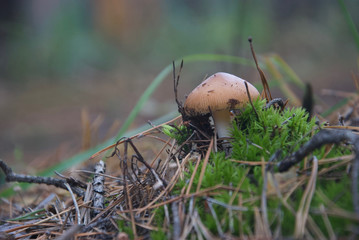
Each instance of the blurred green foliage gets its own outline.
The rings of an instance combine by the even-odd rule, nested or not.
[[[320,59],[324,53],[328,58],[344,54],[350,54],[349,50],[353,44],[351,32],[337,2],[317,1],[272,2],[254,1],[214,1],[152,1],[145,3],[138,1],[91,1],[87,2],[65,1],[48,3],[44,6],[37,1],[19,2],[12,6],[17,14],[10,19],[0,18],[0,31],[4,38],[0,43],[3,55],[0,61],[1,73],[8,79],[22,80],[35,77],[65,79],[69,76],[94,71],[112,70],[119,66],[134,65],[145,65],[149,68],[158,62],[157,67],[186,55],[197,53],[214,53],[236,55],[248,53],[247,37],[252,35],[259,51],[277,51],[281,56],[300,54],[304,48],[312,49],[313,58]],[[351,14],[353,24],[359,20],[355,13],[359,6],[353,1],[344,1]],[[7,5],[3,3],[5,10]]]
[[[53,14],[45,20],[49,22],[39,24],[39,25],[22,22],[7,26],[11,32],[9,40],[6,44],[6,48],[7,56],[5,66],[5,73],[10,78],[14,78],[17,80],[26,79],[27,75],[44,77],[48,76],[65,77],[79,70],[83,70],[86,65],[93,66],[99,68],[108,68],[114,60],[113,46],[108,44],[91,30],[90,21],[90,16],[86,16],[84,9],[84,3],[76,2],[69,4],[62,4],[57,9],[53,10]]]

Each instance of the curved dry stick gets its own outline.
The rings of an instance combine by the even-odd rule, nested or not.
[[[293,166],[301,161],[306,156],[315,150],[327,144],[339,144],[340,142],[347,141],[352,145],[355,155],[354,160],[352,166],[351,176],[352,180],[352,194],[354,209],[357,214],[359,214],[359,196],[358,191],[359,151],[359,136],[352,132],[353,131],[334,129],[322,129],[315,135],[297,151],[290,155],[280,162],[278,167],[280,172],[286,171]]]

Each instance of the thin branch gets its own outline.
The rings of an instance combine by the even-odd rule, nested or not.
[[[10,167],[2,160],[0,158],[0,167],[3,171],[6,177],[6,181],[9,182],[18,182],[29,183],[44,184],[68,190],[68,189],[65,184],[69,184],[69,185],[74,193],[79,196],[84,196],[84,192],[85,192],[80,186],[83,184],[75,180],[70,178],[63,179],[59,179],[51,177],[47,177],[35,176],[20,174],[14,173]]]
[[[304,159],[305,155],[306,156],[315,150],[327,144],[338,144],[344,141],[349,141],[353,144],[356,155],[356,159],[358,159],[359,151],[359,136],[350,131],[344,130],[330,129],[322,129],[315,135],[297,151],[287,157],[279,163],[279,171],[282,172],[287,170]]]
[[[77,203],[76,197],[74,195],[70,185],[67,183],[65,183],[65,185],[70,193],[72,199],[75,207],[77,218],[77,224],[80,225],[81,225],[81,217],[78,204]]]
[[[276,104],[281,108],[282,112],[285,106],[285,104],[282,98],[275,98],[271,100],[266,104],[265,109],[267,109],[274,105],[275,104]]]
[[[353,131],[334,129],[322,129],[315,135],[297,151],[287,157],[279,163],[279,171],[282,172],[287,170],[304,159],[307,155],[311,153],[315,150],[327,144],[339,144],[340,142],[347,141],[352,144],[355,155],[352,166],[351,174],[352,180],[352,194],[354,209],[356,213],[359,213],[359,198],[358,191],[359,151],[359,136],[352,132]]]
[[[144,164],[147,169],[150,170],[150,171],[156,179],[159,186],[161,186],[166,187],[167,185],[166,181],[162,178],[159,175],[144,159],[138,150],[133,143],[131,139],[129,139],[128,138],[127,143],[129,143],[134,151],[135,151],[136,155],[136,159],[142,163],[143,164]]]
[[[184,113],[183,108],[182,102],[178,100],[178,87],[180,76],[181,71],[183,67],[183,61],[182,59],[178,75],[176,78],[175,63],[173,60],[173,74],[174,88],[175,100],[177,104],[178,108],[178,111],[181,113],[182,117]]]

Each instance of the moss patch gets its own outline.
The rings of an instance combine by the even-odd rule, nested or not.
[[[314,119],[308,120],[308,116],[302,108],[293,108],[280,111],[271,107],[266,110],[264,101],[254,101],[255,112],[249,104],[234,121],[232,133],[233,137],[232,145],[233,149],[231,156],[226,158],[224,152],[212,153],[206,167],[201,186],[201,191],[219,185],[228,187],[220,188],[211,194],[194,198],[195,210],[198,217],[210,232],[217,236],[223,234],[235,236],[258,236],[265,218],[268,222],[268,232],[273,236],[295,236],[296,226],[300,220],[298,216],[300,205],[304,198],[307,199],[305,192],[311,173],[311,164],[301,163],[298,169],[291,170],[286,176],[285,180],[293,183],[287,188],[279,188],[279,192],[266,196],[266,209],[263,209],[262,195],[264,180],[264,167],[259,164],[255,166],[236,161],[267,162],[273,154],[280,150],[281,154],[277,161],[299,149],[301,145],[308,141],[319,129]],[[353,207],[350,189],[350,179],[345,172],[346,165],[339,166],[337,160],[323,164],[320,163],[313,196],[310,200],[307,223],[313,224],[308,228],[309,234],[315,237],[322,236],[329,237],[333,232],[338,236],[346,236],[354,226],[358,227],[358,222],[347,217],[344,213],[353,211]],[[345,145],[341,146],[327,147],[314,151],[313,155],[318,159],[338,157],[350,154],[352,150]],[[190,162],[188,166],[183,179],[178,181],[172,193],[179,196],[185,187],[186,188],[195,168],[195,162]],[[194,193],[198,184],[203,161],[201,161],[194,177],[191,193]],[[185,201],[185,214],[194,214],[189,212],[189,201]],[[325,173],[320,171],[335,166]],[[162,215],[158,219],[163,219],[163,211],[157,211]],[[275,168],[268,174],[273,176]],[[152,237],[156,239],[157,234],[153,233]],[[162,220],[157,224],[163,224]],[[336,209],[339,213],[335,214]]]

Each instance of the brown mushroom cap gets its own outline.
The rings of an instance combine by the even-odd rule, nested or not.
[[[245,85],[246,81],[234,75],[222,72],[219,72],[209,77],[193,90],[188,96],[184,105],[184,109],[187,114],[191,116],[201,115],[209,113],[209,106],[212,112],[216,111],[237,109],[245,106],[249,101]],[[247,82],[249,92],[252,100],[257,99],[260,95],[257,89],[251,84]]]

